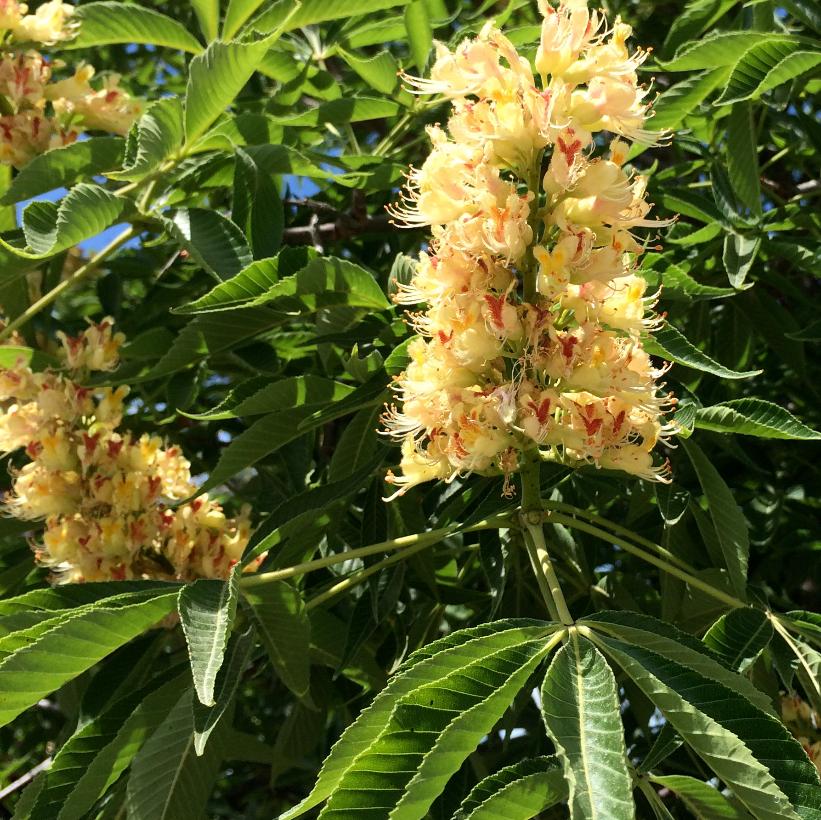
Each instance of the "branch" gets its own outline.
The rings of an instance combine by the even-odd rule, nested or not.
[[[286,228],[284,232],[284,240],[287,244],[296,245],[313,245],[319,248],[323,243],[338,241],[354,236],[386,232],[390,225],[390,217],[386,214],[381,214],[374,216],[365,215],[357,219],[345,214],[341,214],[333,221],[319,223],[315,214],[312,223],[306,226],[298,226]]]

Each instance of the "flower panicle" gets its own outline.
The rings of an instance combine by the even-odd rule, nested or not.
[[[447,125],[427,128],[432,150],[422,165],[409,171],[406,188],[391,213],[403,227],[429,226],[433,237],[410,282],[398,285],[394,301],[414,308],[407,321],[419,335],[408,347],[410,362],[394,385],[399,407],[390,405],[383,418],[387,434],[402,441],[401,475],[388,474],[398,496],[419,483],[472,473],[510,476],[536,448],[542,457],[571,465],[615,469],[655,481],[669,482],[669,462],[654,457],[656,446],[674,436],[677,426],[665,419],[676,403],[660,382],[669,365],[655,366],[641,340],[664,324],[664,317],[652,312],[659,294],[649,294],[636,262],[646,246],[636,230],[665,228],[671,220],[652,218],[646,196],[647,180],[627,167],[631,142],[657,143],[667,137],[646,127],[652,114],[648,88],[640,85],[636,74],[649,52],[627,48],[632,29],[618,18],[611,24],[582,0],[563,0],[557,5],[539,0],[543,23],[533,68],[492,22],[451,51],[440,43],[429,78],[402,77],[413,93],[443,95],[453,107]],[[610,148],[602,152],[599,132],[611,134]]]
[[[21,359],[12,367],[0,369],[0,452],[24,451],[27,462],[12,471],[12,488],[2,502],[5,513],[19,519],[46,522],[42,538],[34,546],[37,563],[51,569],[53,583],[151,578],[189,581],[198,578],[225,578],[240,559],[250,536],[250,511],[246,506],[235,519],[226,517],[220,505],[206,494],[198,495],[190,474],[190,464],[180,449],[151,434],[136,435],[120,430],[128,386],[85,387],[84,382],[90,374],[115,370],[125,335],[114,331],[113,320],[107,318],[75,336],[58,333],[66,374],[54,371],[35,372]]]

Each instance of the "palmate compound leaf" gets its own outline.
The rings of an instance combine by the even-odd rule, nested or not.
[[[556,654],[549,667],[541,689],[542,713],[548,734],[555,744],[569,788],[569,807],[572,820],[631,820],[636,816],[616,685],[612,671],[601,653],[585,638],[573,631],[568,641]]]
[[[226,647],[236,612],[239,591],[236,572],[232,572],[228,580],[200,579],[181,588],[178,597],[178,610],[182,627],[187,643],[194,686],[199,702],[206,706],[214,706],[214,691],[217,675],[222,665]]]
[[[60,614],[31,628],[36,634],[30,638],[26,630],[6,636],[3,643],[14,644],[0,662],[0,725],[6,725],[25,709],[89,668],[123,644],[155,625],[172,609],[177,592],[177,585],[167,584],[168,591],[161,589],[135,595],[134,600],[119,606],[108,605],[105,601]]]
[[[583,626],[592,642],[632,679],[691,748],[727,786],[752,815],[760,820],[819,820],[821,816],[821,786],[817,772],[802,748],[777,718],[757,708],[745,698],[739,698],[733,690],[691,668],[644,647],[608,636]],[[595,618],[586,621],[595,627]]]
[[[541,642],[543,647],[548,645],[550,637],[560,629],[559,625],[530,620],[503,620],[453,633],[413,653],[394,676],[388,685],[345,731],[324,762],[312,792],[297,806],[281,815],[280,820],[290,820],[303,814],[320,803],[341,787],[349,773],[353,776],[356,767],[387,729],[390,724],[394,710],[403,698],[417,692],[432,681],[441,680],[481,661],[506,647],[519,646],[533,642]],[[405,775],[410,778],[415,770],[414,765]],[[475,746],[481,735],[475,739]]]
[[[559,761],[554,755],[528,759],[504,768],[480,781],[465,798],[454,816],[454,820],[530,820],[546,809],[567,799],[568,787]]]

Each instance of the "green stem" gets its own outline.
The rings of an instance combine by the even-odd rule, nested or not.
[[[522,490],[521,520],[525,542],[531,562],[547,607],[552,616],[567,626],[574,622],[570,613],[547,549],[541,522],[544,511],[540,493],[540,463],[536,452],[525,462],[520,471]]]
[[[107,245],[95,254],[83,265],[71,275],[59,283],[51,290],[42,296],[11,322],[0,332],[0,343],[8,338],[15,330],[24,325],[41,311],[50,305],[65,292],[94,272],[102,262],[137,233],[137,229],[133,226],[129,226]]]
[[[641,536],[629,529],[598,515],[575,506],[561,502],[545,501],[544,505],[545,509],[565,512],[571,515],[580,516],[592,523],[604,527],[633,541],[657,553],[666,560],[678,566],[685,571],[692,573],[696,572],[695,568],[663,547]]]
[[[747,604],[701,580],[693,575],[642,549],[612,533],[557,512],[549,512],[549,520],[586,532],[607,542],[618,546],[625,551],[638,557],[718,600],[734,608],[748,608]]]
[[[486,529],[492,529],[509,524],[508,516],[498,516],[465,528],[454,526],[401,537],[327,556],[274,571],[246,576],[241,579],[241,585],[247,588],[259,586],[300,575],[316,570],[342,563],[352,559],[361,558],[380,553],[412,547],[420,549],[438,542],[451,535],[461,532],[473,532]]]
[[[323,592],[310,599],[306,605],[306,609],[310,610],[320,605],[329,599],[358,585],[372,575],[393,564],[397,563],[430,546],[429,542],[417,544],[380,561],[373,565],[350,575],[339,581]]]

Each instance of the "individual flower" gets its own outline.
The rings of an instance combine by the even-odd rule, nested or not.
[[[415,93],[442,94],[453,104],[448,124],[428,128],[432,149],[421,167],[410,171],[405,192],[392,214],[404,227],[430,226],[432,237],[411,281],[397,286],[396,302],[425,308],[408,316],[419,336],[409,347],[410,363],[394,384],[398,402],[384,414],[386,432],[402,441],[401,476],[388,475],[399,495],[420,482],[472,473],[511,475],[532,453],[567,464],[616,469],[651,480],[666,481],[669,467],[654,456],[656,446],[676,432],[665,416],[676,403],[660,382],[667,368],[654,365],[641,343],[662,321],[652,311],[655,300],[636,268],[644,242],[634,231],[669,224],[649,217],[645,179],[625,166],[632,139],[652,140],[645,126],[650,110],[636,73],[647,53],[627,49],[630,28],[617,19],[611,28],[581,0],[565,0],[556,7],[542,0],[543,25],[534,70],[492,23],[451,51],[439,44],[430,79],[404,77]],[[598,132],[610,132],[609,148],[601,151]]]
[[[29,9],[26,5],[12,2],[5,5],[10,8],[7,13],[12,24],[8,25],[17,41],[28,41],[46,44],[53,44],[73,37],[76,33],[76,27],[70,22],[74,12],[74,7],[55,0],[50,0],[38,6],[34,14],[24,14]],[[24,15],[14,21],[15,14],[20,12]]]

